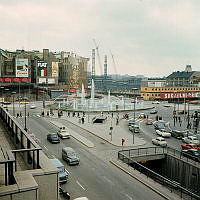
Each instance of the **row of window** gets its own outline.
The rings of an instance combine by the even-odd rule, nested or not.
[[[200,87],[194,87],[192,88],[150,88],[152,89],[148,88],[143,89],[146,91],[173,91],[171,90],[178,91],[199,91],[200,89]]]

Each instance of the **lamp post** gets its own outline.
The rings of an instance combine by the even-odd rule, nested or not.
[[[24,130],[27,131],[27,127],[26,114],[26,106],[27,102],[24,102],[25,108],[25,126]]]
[[[187,124],[188,129],[189,128],[190,118],[189,120],[190,115],[189,114],[189,101],[188,103],[188,112],[187,119],[188,117]]]
[[[44,95],[45,91],[44,90],[44,86],[45,82],[43,82],[43,110],[45,107],[45,100]]]
[[[134,123],[135,121],[135,113],[136,109],[135,105],[136,101],[136,96],[135,91],[139,89],[138,88],[134,88],[132,89],[134,92],[134,103],[133,101],[134,105]],[[134,143],[134,130],[133,132],[133,145]]]
[[[14,104],[15,100],[14,102],[14,95],[17,93],[14,91],[12,92],[13,96],[13,116],[15,116],[15,104],[14,106],[15,102]]]
[[[3,106],[3,93],[4,87],[2,87],[4,86],[0,87],[1,88],[1,92],[2,104]]]

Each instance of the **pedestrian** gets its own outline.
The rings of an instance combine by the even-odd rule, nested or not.
[[[176,115],[175,117],[176,123],[178,119],[178,118]]]
[[[181,120],[181,117],[179,115],[178,118],[179,124]]]
[[[81,125],[81,119],[82,118],[78,117],[79,118],[78,121]]]
[[[84,117],[82,117],[82,118],[81,121],[82,119],[82,124],[84,124]]]
[[[70,117],[70,112],[68,112],[68,117]]]
[[[20,110],[20,117],[22,117],[22,112]]]
[[[156,115],[156,121],[158,121],[158,115]]]
[[[47,116],[49,116],[49,111],[47,111]]]
[[[17,119],[19,117],[19,113],[17,113]]]
[[[112,119],[113,117],[113,111],[112,113]]]
[[[77,115],[79,119],[79,117],[80,115],[78,111]]]

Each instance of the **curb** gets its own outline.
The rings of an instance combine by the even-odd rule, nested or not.
[[[66,119],[62,119],[64,120],[70,123],[71,123],[76,126],[79,127],[84,130],[97,137],[110,144],[116,147],[121,147],[123,146],[114,144],[107,140],[103,138],[98,135],[97,135],[89,130],[87,130],[87,129],[82,127],[78,125],[73,122],[70,121]],[[131,146],[125,146],[126,148],[131,147],[133,147],[142,146],[146,144],[146,142],[143,144],[142,144]]]
[[[150,189],[153,190],[153,191],[167,200],[172,200],[170,199],[172,198],[168,197],[162,193],[151,186],[147,183],[143,181],[136,176],[135,176],[122,167],[116,164],[114,161],[110,160],[109,162],[113,165],[127,174],[138,181],[146,186]]]

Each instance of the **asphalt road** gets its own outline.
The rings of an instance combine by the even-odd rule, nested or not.
[[[34,110],[30,110],[29,117],[27,117],[27,125],[28,129],[32,132],[39,138],[41,146],[50,159],[55,157],[61,160],[69,172],[69,183],[63,184],[63,188],[67,190],[71,195],[72,199],[81,196],[86,196],[92,200],[126,200],[130,200],[159,199],[163,199],[162,197],[145,186],[139,182],[129,176],[108,162],[108,158],[114,154],[116,155],[117,149],[112,146],[93,136],[89,135],[84,131],[75,127],[70,127],[75,131],[77,131],[85,136],[92,138],[92,142],[94,142],[96,147],[92,149],[89,149],[78,142],[72,138],[67,140],[62,140],[60,144],[53,144],[49,143],[46,139],[46,135],[50,132],[54,132],[58,129],[51,124],[42,118],[38,116],[40,110],[39,108]],[[62,160],[61,155],[61,149],[65,146],[69,146],[75,149],[78,154],[80,158],[80,164],[77,166],[69,166]],[[20,123],[24,124],[24,117],[16,119],[21,122]]]

